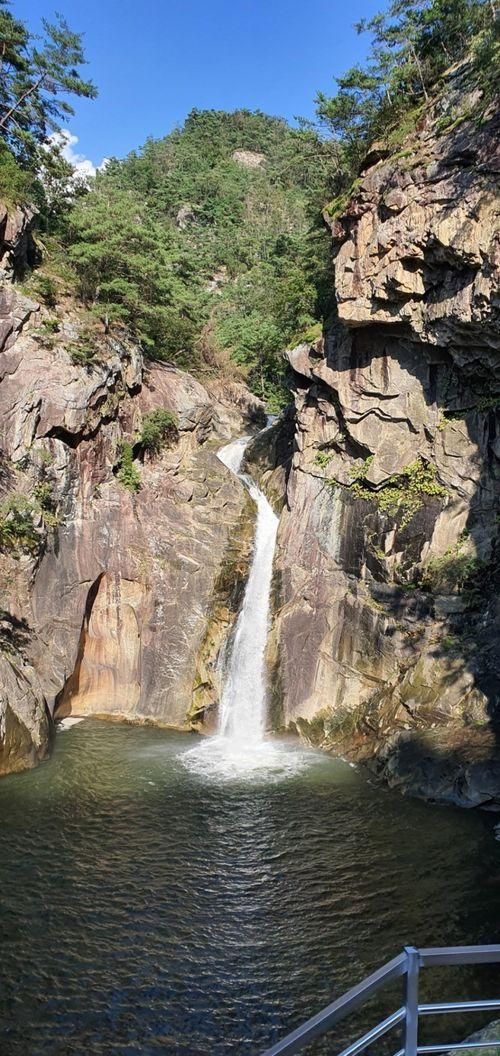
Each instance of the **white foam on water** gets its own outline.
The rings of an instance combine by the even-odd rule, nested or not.
[[[275,782],[291,778],[300,773],[308,767],[313,759],[313,753],[298,749],[292,749],[276,742],[268,741],[245,745],[238,743],[235,739],[218,734],[213,737],[207,738],[200,744],[184,753],[181,760],[189,770],[209,780],[224,781],[244,780],[248,779]]]
[[[253,555],[242,607],[238,617],[231,651],[223,678],[223,687],[219,710],[219,729],[217,734],[182,755],[185,767],[205,776],[226,779],[265,775],[274,780],[291,776],[307,767],[312,753],[289,748],[265,738],[266,710],[266,680],[265,653],[269,624],[271,582],[278,524],[278,519],[265,496],[249,477],[241,472],[241,465],[249,437],[243,437],[221,448],[218,458],[242,480],[257,505],[257,516]]]
[[[72,716],[67,717],[56,721],[56,730],[59,732],[63,732],[69,729],[73,726],[84,721],[84,716],[80,717]]]

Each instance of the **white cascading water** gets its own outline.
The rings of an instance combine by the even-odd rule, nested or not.
[[[248,438],[244,437],[222,448],[217,457],[244,482],[257,506],[257,517],[253,556],[243,604],[237,622],[231,655],[225,676],[219,714],[219,734],[240,744],[260,745],[263,740],[266,713],[265,650],[268,631],[270,593],[278,520],[267,499],[250,478],[239,473]]]
[[[243,483],[256,503],[257,513],[253,555],[242,607],[238,617],[230,655],[223,674],[222,694],[219,709],[219,733],[183,754],[182,760],[188,768],[204,775],[219,778],[234,778],[261,771],[267,776],[283,777],[298,772],[307,762],[307,753],[294,751],[265,738],[266,714],[266,676],[265,653],[269,625],[270,593],[278,520],[265,496],[248,476],[240,472],[245,450],[251,438],[243,437],[223,447],[217,456]]]

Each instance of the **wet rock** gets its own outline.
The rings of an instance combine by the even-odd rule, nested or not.
[[[0,655],[0,775],[33,767],[47,755],[50,733],[50,723],[42,690],[35,671],[19,652],[10,646],[6,649],[4,642]]]
[[[469,808],[497,804],[500,800],[500,759],[488,733],[468,730],[466,735],[459,729],[418,732],[411,730],[401,732],[389,739],[370,765],[390,786],[403,792],[439,803]]]
[[[293,438],[294,428],[292,408],[290,407],[266,430],[260,433],[248,446],[245,453],[244,468],[256,479],[279,516],[286,498],[286,485],[291,466],[293,451]]]

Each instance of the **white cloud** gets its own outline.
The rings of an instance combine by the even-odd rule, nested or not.
[[[63,129],[52,134],[50,140],[54,145],[59,147],[62,155],[74,169],[76,177],[85,181],[89,181],[96,176],[96,171],[104,169],[109,159],[105,159],[97,166],[89,159],[82,154],[75,150],[75,148],[79,141],[79,137],[71,133],[69,129]]]

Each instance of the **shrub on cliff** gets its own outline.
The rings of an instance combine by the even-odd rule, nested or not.
[[[18,554],[24,552],[35,553],[40,543],[40,536],[34,527],[33,518],[36,513],[36,509],[33,503],[25,496],[12,492],[0,505],[0,550]]]
[[[176,416],[171,412],[164,409],[160,408],[146,414],[143,419],[141,431],[139,437],[139,442],[142,448],[152,454],[157,454],[161,451],[162,447],[176,439],[178,434],[178,428]]]
[[[349,485],[350,492],[356,497],[372,503],[383,513],[393,517],[401,515],[398,527],[401,530],[408,526],[413,517],[424,504],[426,497],[445,499],[448,495],[446,488],[438,481],[436,467],[431,463],[419,458],[402,469],[400,473],[388,479],[380,489],[375,490],[366,482],[366,475],[374,457],[370,456],[359,466],[355,466],[351,472],[352,484]]]
[[[128,490],[135,493],[140,489],[141,483],[140,473],[134,463],[134,454],[131,442],[121,440],[118,446],[118,457],[115,467],[115,471],[117,478],[122,485]]]

